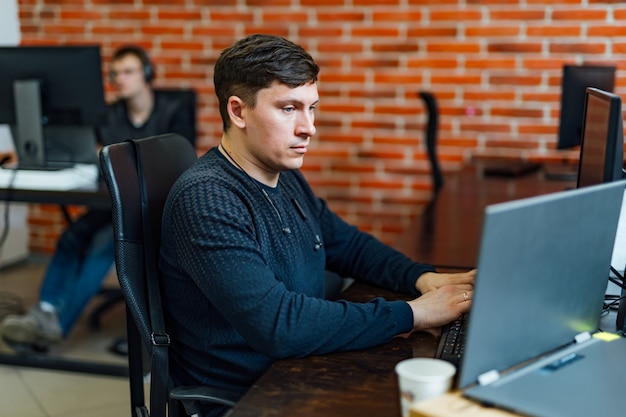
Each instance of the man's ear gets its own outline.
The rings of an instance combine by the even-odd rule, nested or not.
[[[237,96],[231,96],[228,100],[227,110],[232,124],[240,128],[245,128],[245,120],[243,116],[243,108],[245,107],[245,103]]]

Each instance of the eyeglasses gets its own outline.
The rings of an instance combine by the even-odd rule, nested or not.
[[[141,68],[123,68],[125,69],[116,70],[118,71],[114,70],[109,71],[109,80],[114,81],[117,77],[121,75],[125,76],[129,76],[137,72],[141,72]]]

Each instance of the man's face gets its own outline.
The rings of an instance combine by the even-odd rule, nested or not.
[[[279,82],[275,82],[268,88],[263,89],[258,92],[255,108],[251,108],[244,105],[242,109],[242,116],[244,124],[246,147],[253,158],[252,163],[266,175],[272,176],[282,171],[297,169],[302,166],[304,156],[311,138],[316,132],[314,124],[314,111],[319,99],[316,83],[310,83],[296,88],[292,88]]]
[[[128,54],[111,63],[111,81],[117,92],[118,98],[123,99],[128,99],[135,96],[148,86],[144,78],[142,62],[136,55]]]

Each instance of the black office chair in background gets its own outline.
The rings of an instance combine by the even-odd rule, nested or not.
[[[419,91],[418,94],[424,103],[427,111],[427,118],[425,126],[425,142],[427,154],[431,167],[433,191],[433,196],[436,196],[442,187],[444,182],[444,176],[439,161],[437,151],[437,141],[439,122],[439,111],[437,101],[435,96],[433,93],[426,91]]]
[[[200,400],[232,406],[238,399],[238,395],[209,387],[171,387],[168,356],[169,336],[164,326],[158,279],[158,259],[160,240],[162,211],[168,192],[175,181],[196,159],[195,150],[185,138],[175,133],[128,141],[104,147],[100,155],[101,168],[112,199],[114,241],[117,274],[127,305],[128,352],[132,417],[176,417],[182,414],[181,403],[187,416],[197,412],[195,408]],[[149,413],[144,401],[143,360],[144,348],[152,356]]]
[[[179,101],[181,106],[186,109],[186,114],[191,115],[192,120],[193,138],[187,138],[196,143],[197,128],[196,124],[197,106],[197,94],[195,90],[191,89],[163,88],[154,88],[155,93],[164,96],[171,101]],[[100,328],[102,316],[112,308],[125,300],[120,289],[116,287],[103,287],[98,294],[101,300],[95,309],[90,313],[89,320],[89,327],[95,331]],[[125,339],[118,339],[112,343],[111,349],[114,353],[123,354],[126,347]],[[68,214],[65,214],[66,220],[71,221]]]
[[[193,121],[192,127],[193,131],[193,138],[187,138],[191,139],[195,146],[197,138],[197,128],[196,124],[197,118],[197,94],[195,90],[191,89],[161,88],[155,88],[154,90],[156,94],[162,95],[171,100],[179,101],[183,107],[187,109],[188,114],[190,114]]]

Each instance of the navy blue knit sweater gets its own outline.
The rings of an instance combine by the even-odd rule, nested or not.
[[[346,223],[331,211],[322,199],[316,198],[300,171],[281,172],[278,187],[271,188],[255,181],[233,166],[215,147],[200,158],[196,164],[180,178],[171,191],[164,212],[161,268],[168,330],[172,338],[172,375],[180,384],[208,384],[244,391],[271,366],[276,359],[366,348],[389,341],[393,337],[412,328],[412,314],[407,302],[378,299],[365,303],[324,300],[324,269],[416,296],[415,282],[422,273],[434,270],[431,266],[414,262],[371,236]],[[316,250],[315,235],[321,238],[324,245]],[[275,209],[263,195],[261,189],[267,192]],[[282,232],[286,226],[291,233]]]

